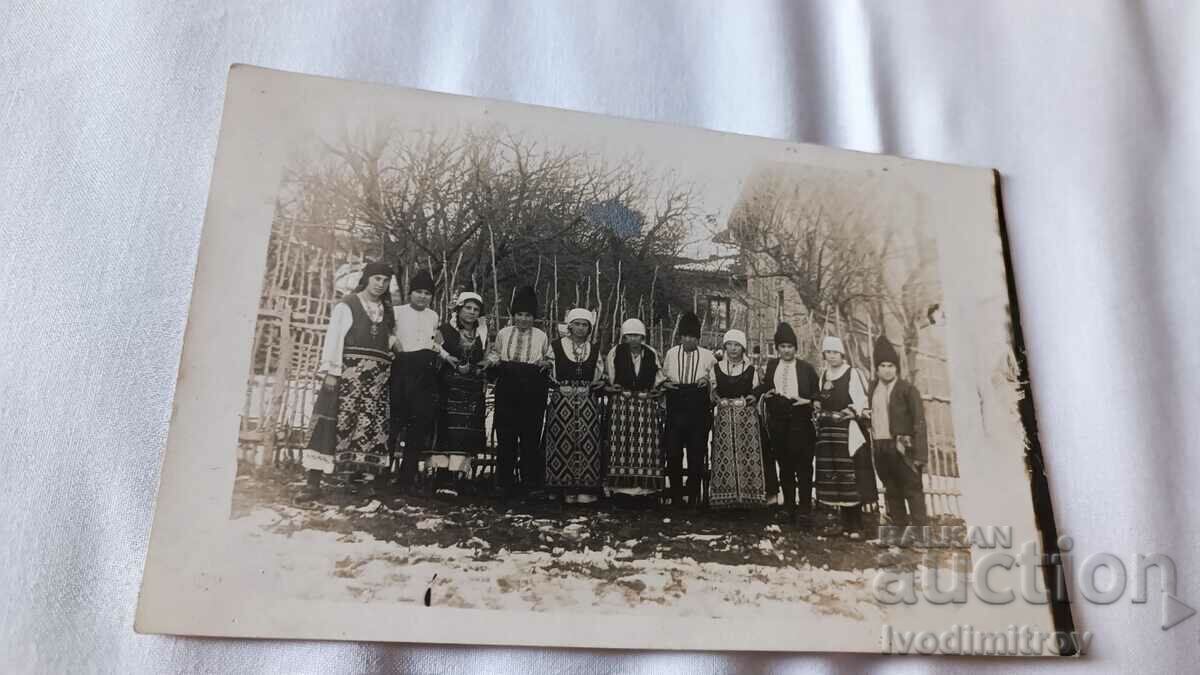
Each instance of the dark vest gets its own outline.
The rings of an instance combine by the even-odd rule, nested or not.
[[[343,357],[372,357],[391,361],[392,353],[389,347],[389,339],[392,333],[391,309],[387,304],[383,304],[383,320],[377,324],[371,320],[362,304],[361,300],[356,293],[348,295],[341,301],[351,309],[353,320],[351,326],[345,337],[343,349]]]
[[[852,367],[848,367],[840,377],[831,381],[827,379],[828,373],[822,374],[820,385],[820,399],[822,403],[822,410],[830,412],[840,411],[852,405],[852,401],[849,390],[851,377],[859,377]],[[830,388],[826,388],[826,384],[831,384]]]
[[[655,352],[647,346],[643,346],[641,368],[635,378],[632,358],[627,344],[623,343],[616,347],[614,358],[615,378],[615,383],[626,389],[637,391],[647,391],[653,388],[658,371],[658,367]]]
[[[484,358],[485,351],[482,341],[478,335],[488,329],[480,324],[477,328],[477,337],[469,353],[464,351],[462,336],[458,328],[445,322],[439,329],[442,336],[444,350],[451,355],[459,359],[464,360],[471,364],[476,364]]]
[[[739,375],[731,376],[722,371],[720,367],[714,369],[715,384],[717,395],[721,398],[736,398],[755,394],[754,379],[755,371],[753,365],[747,363],[746,368]]]
[[[594,379],[599,351],[598,345],[592,344],[588,358],[578,363],[569,358],[562,345],[562,339],[553,339],[552,346],[555,362],[555,376],[560,383],[575,382],[590,382]]]

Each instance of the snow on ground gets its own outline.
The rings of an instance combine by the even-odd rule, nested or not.
[[[331,505],[315,512],[274,504],[257,504],[229,522],[240,554],[256,561],[252,575],[269,568],[282,586],[279,590],[297,598],[342,601],[423,603],[427,588],[434,606],[527,610],[577,611],[611,613],[646,612],[695,617],[812,617],[849,624],[883,621],[886,611],[871,598],[872,569],[837,570],[821,565],[779,563],[770,525],[756,544],[758,560],[774,560],[777,564],[700,561],[688,556],[663,555],[663,544],[647,550],[637,538],[589,547],[589,520],[580,516],[560,522],[517,515],[511,518],[544,541],[537,550],[508,550],[495,540],[489,542],[478,536],[464,537],[452,543],[409,544],[379,538],[363,529],[338,532],[330,523],[346,524],[346,510]],[[444,517],[410,505],[394,511],[372,504],[370,510],[355,509],[357,522],[377,522],[368,519],[409,516],[426,537],[452,526]],[[733,546],[725,535],[688,533],[668,539],[693,542],[718,550]]]

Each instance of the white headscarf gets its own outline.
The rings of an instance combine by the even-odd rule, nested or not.
[[[844,355],[845,351],[842,341],[840,338],[833,336],[828,336],[823,339],[822,348],[822,352],[831,351],[840,353]]]
[[[459,308],[465,304],[465,302],[473,300],[479,304],[482,312],[484,305],[482,297],[476,293],[468,291],[462,291],[457,297],[455,304],[455,308]]]
[[[747,348],[747,339],[745,334],[743,331],[736,329],[731,329],[725,333],[722,339],[722,347],[725,343],[732,342],[737,343],[745,349]]]
[[[594,317],[592,312],[583,308],[574,308],[567,312],[565,319],[565,323],[568,324],[576,320],[582,320],[587,321],[593,328],[595,323]]]
[[[622,324],[621,329],[622,336],[627,335],[640,335],[644,337],[646,336],[646,331],[645,326],[642,321],[636,318],[626,319]]]

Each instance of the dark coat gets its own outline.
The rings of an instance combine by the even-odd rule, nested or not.
[[[797,396],[810,400],[816,400],[819,390],[819,376],[815,368],[806,361],[797,357],[793,362],[796,369],[796,380],[798,388]],[[765,376],[760,383],[759,389],[756,393],[761,396],[774,387],[774,378],[777,368],[782,361],[778,358],[772,358],[767,364]]]
[[[912,460],[927,462],[927,438],[922,399],[916,387],[906,380],[898,378],[892,388],[888,403],[888,420],[889,430],[893,438],[903,435],[912,436]],[[868,401],[874,401],[874,394],[879,382],[878,377],[871,382],[868,393]]]

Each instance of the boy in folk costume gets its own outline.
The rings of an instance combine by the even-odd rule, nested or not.
[[[517,290],[510,308],[512,323],[499,331],[488,355],[488,362],[496,376],[494,424],[498,439],[498,487],[507,493],[513,491],[519,466],[522,487],[527,490],[541,489],[544,478],[544,464],[540,444],[548,387],[547,373],[553,362],[549,339],[545,332],[533,326],[537,313],[537,298],[534,289],[527,286]]]
[[[646,331],[644,324],[635,317],[624,321],[621,326],[622,342],[610,350],[606,362],[609,387],[607,442],[608,472],[605,485],[614,492],[629,494],[649,494],[661,491],[663,484],[662,424],[657,389],[659,366],[657,353],[645,343]]]
[[[307,497],[316,497],[320,492],[322,476],[337,473],[376,477],[386,474],[390,467],[388,424],[390,413],[387,387],[393,358],[391,348],[394,341],[388,289],[392,276],[391,266],[373,261],[365,266],[356,292],[347,295],[334,307],[322,351],[319,372],[323,382],[314,409],[314,425],[308,447],[302,454],[302,464],[307,471]]]
[[[899,356],[895,348],[885,336],[880,336],[875,343],[874,358],[877,378],[871,383],[868,393],[870,408],[864,412],[870,420],[874,449],[875,468],[885,489],[885,502],[888,516],[895,526],[925,525],[926,509],[922,481],[922,475],[927,457],[927,442],[922,400],[919,392],[913,384],[899,377]]]
[[[764,400],[766,414],[770,461],[778,465],[785,506],[789,511],[789,517],[798,525],[807,526],[811,519],[813,464],[815,437],[812,423],[813,403],[818,393],[818,376],[813,366],[797,356],[797,338],[790,324],[782,321],[777,328],[774,339],[778,357],[769,360],[760,389],[765,391]],[[774,497],[774,492],[768,492],[768,499]]]
[[[434,282],[428,271],[421,269],[410,282],[409,303],[395,308],[395,349],[397,353],[393,366],[391,382],[392,426],[392,445],[399,453],[398,442],[403,433],[404,446],[398,482],[402,490],[410,489],[415,483],[418,464],[424,454],[431,450],[433,426],[436,420],[436,392],[438,388],[438,370],[444,351],[440,347],[439,318],[436,312],[429,308],[434,292]]]
[[[862,505],[877,502],[878,497],[870,449],[858,420],[861,413],[869,407],[866,384],[863,376],[846,361],[843,343],[839,338],[831,336],[824,339],[822,348],[827,367],[821,374],[817,413],[816,479],[816,495],[819,502],[840,508],[843,532],[853,538],[861,538],[863,524]]]
[[[666,453],[673,506],[683,506],[686,493],[688,505],[695,507],[700,503],[712,412],[709,400],[709,387],[711,372],[716,360],[712,351],[699,346],[701,327],[699,318],[693,312],[685,312],[677,325],[680,344],[672,347],[667,351],[659,372],[660,385],[666,390],[666,421],[663,445]],[[686,491],[683,482],[683,460],[685,449],[687,460],[687,478]]]

